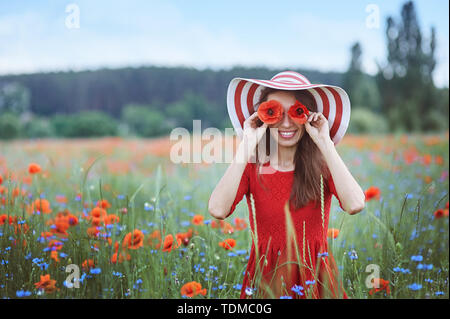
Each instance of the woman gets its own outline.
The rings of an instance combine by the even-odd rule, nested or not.
[[[337,267],[331,254],[328,250],[327,235],[328,221],[332,194],[337,197],[341,208],[351,215],[360,212],[364,207],[365,197],[364,193],[347,168],[334,147],[342,137],[348,125],[350,105],[345,91],[337,87],[311,83],[301,74],[286,70],[274,76],[270,81],[238,78],[232,80],[228,89],[228,110],[235,129],[242,138],[234,159],[212,193],[209,202],[209,212],[215,218],[224,219],[231,215],[244,195],[247,199],[252,236],[252,247],[242,286],[241,297],[256,296],[267,298],[287,296],[302,298],[348,298],[338,281]],[[297,110],[304,118],[300,122],[291,110],[302,104],[304,112]],[[257,145],[266,140],[265,149],[261,152]],[[320,110],[325,112],[332,121],[330,130],[329,121]],[[276,150],[270,147],[271,140],[275,142]],[[272,109],[271,105],[276,105],[279,109]]]

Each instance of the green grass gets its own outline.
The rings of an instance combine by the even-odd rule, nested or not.
[[[211,221],[207,208],[209,196],[226,168],[227,163],[210,166],[190,165],[172,165],[166,158],[149,155],[139,148],[146,156],[135,158],[135,153],[117,148],[111,151],[84,149],[82,141],[69,156],[59,149],[36,147],[21,147],[16,144],[0,143],[0,173],[3,177],[2,186],[9,191],[1,195],[7,204],[0,204],[0,215],[19,216],[29,227],[29,232],[16,232],[7,222],[0,226],[0,298],[18,298],[17,291],[31,291],[29,298],[181,298],[180,289],[186,282],[197,281],[207,290],[207,295],[195,298],[238,298],[251,243],[251,234],[249,228],[225,234],[210,225],[191,225],[192,216],[198,214]],[[368,140],[360,150],[348,144],[338,148],[338,152],[363,189],[373,186],[380,188],[383,199],[368,201],[364,210],[357,215],[351,216],[341,211],[335,198],[332,204],[329,227],[340,228],[340,235],[334,240],[329,240],[330,248],[339,266],[340,276],[349,298],[448,298],[449,242],[448,216],[436,220],[433,213],[448,202],[448,136],[435,145],[427,145],[419,136],[409,139],[406,145],[396,140],[394,147],[399,157],[370,148],[376,142]],[[86,233],[90,222],[80,217],[91,210],[83,204],[94,205],[99,199],[107,199],[112,206],[107,213],[119,215],[121,221],[105,231],[113,242],[121,242],[125,235],[135,229],[141,229],[146,237],[155,230],[174,235],[192,228],[195,233],[188,243],[168,253],[147,245],[129,252],[131,259],[115,265],[110,262],[114,249],[106,240],[89,237]],[[59,262],[54,262],[46,248],[49,242],[39,240],[41,233],[51,229],[46,221],[65,209],[79,217],[79,224],[68,229],[69,235],[59,253]],[[371,264],[379,265],[379,277],[389,281],[391,294],[380,292],[370,295],[365,283],[368,273],[365,268]],[[401,151],[410,146],[415,146],[419,154],[441,155],[444,159],[444,165],[415,163],[405,164]],[[38,162],[48,174],[37,174],[30,185],[6,178],[4,167],[20,176],[26,176],[27,163]],[[83,280],[78,288],[67,289],[63,284],[68,274],[64,268],[69,264],[79,265]],[[25,207],[40,195],[51,202],[52,214],[28,214]],[[49,274],[56,282],[57,291],[51,294],[39,293],[34,284],[45,274]],[[106,163],[113,160],[127,162],[133,169],[124,174],[115,171]],[[234,217],[248,218],[247,204],[243,199],[227,222],[233,224]],[[82,269],[81,264],[85,259],[93,259],[100,273],[92,274]],[[217,243],[231,237],[238,243],[231,252],[220,247]],[[27,195],[17,197],[12,205],[8,204],[13,189],[18,186],[25,190]],[[56,195],[65,195],[68,201],[64,204],[56,202]],[[386,165],[371,161],[375,153]],[[421,284],[422,289],[412,290],[410,284]],[[420,262],[410,259],[417,254],[424,258]],[[427,184],[422,179],[429,175],[433,181]],[[393,172],[392,165],[401,167],[401,171]],[[425,265],[432,269],[418,269],[418,264]],[[348,257],[353,249],[358,259]],[[410,273],[402,273],[398,268],[408,269]],[[360,160],[360,166],[353,163],[356,158]],[[83,200],[76,198],[81,192]],[[127,208],[127,213],[122,213],[122,208]]]

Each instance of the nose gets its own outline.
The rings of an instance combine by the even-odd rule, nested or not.
[[[284,128],[288,128],[292,127],[293,123],[291,119],[288,115],[288,113],[285,109],[284,112],[283,117],[281,121],[280,127]]]

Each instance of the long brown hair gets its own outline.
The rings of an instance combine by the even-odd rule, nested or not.
[[[322,173],[324,185],[324,191],[328,188],[326,181],[330,173],[322,154],[305,129],[304,133],[297,145],[294,157],[294,179],[289,200],[296,210],[306,205],[311,201],[315,201],[315,207],[317,208],[320,202],[320,196],[321,192],[320,185],[320,176]],[[296,99],[304,104],[311,112],[317,112],[317,106],[314,98],[311,93],[306,90],[297,90],[293,92]],[[269,94],[280,90],[267,87],[262,89],[258,102],[254,106],[255,111],[261,103],[266,101]],[[266,131],[266,156],[270,155],[269,145],[271,136],[270,136],[269,126]],[[260,167],[263,163],[259,161],[260,158],[257,153],[257,162],[258,180],[260,180]],[[259,126],[263,124],[260,120]]]

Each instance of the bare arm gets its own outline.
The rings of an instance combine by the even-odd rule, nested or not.
[[[352,215],[357,213],[364,209],[365,205],[365,195],[363,191],[352,175],[339,155],[331,139],[328,138],[318,145],[325,159],[332,176],[338,196],[345,211]]]
[[[243,138],[238,147],[236,155],[210,196],[208,207],[210,214],[217,219],[224,219],[230,210],[236,196],[244,170],[250,158],[254,155],[257,145],[267,128],[267,123],[257,128],[257,114],[255,111],[244,123],[244,131]]]

